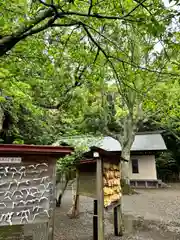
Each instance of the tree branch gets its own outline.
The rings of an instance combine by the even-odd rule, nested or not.
[[[122,93],[120,88],[119,87],[120,84],[121,86],[121,82],[120,80],[117,72],[113,64],[109,58],[109,57],[106,53],[104,49],[100,46],[92,36],[87,27],[84,23],[81,23],[81,25],[82,25],[84,29],[87,34],[87,35],[92,42],[99,50],[100,51],[101,51],[111,66],[115,75],[116,75],[116,79],[119,83],[119,86],[118,84],[117,86],[118,90],[120,93],[121,95]],[[126,83],[123,83],[127,86],[131,88],[131,86]],[[124,60],[120,61],[123,62],[123,61]]]
[[[107,126],[105,128],[104,126],[103,132],[104,134],[113,138],[117,140],[119,140],[118,136],[119,135],[109,130]]]
[[[180,76],[180,74],[179,74],[168,72],[159,71],[154,69],[150,69],[136,64],[131,62],[128,62],[116,57],[112,56],[109,55],[108,57],[118,61],[120,62],[124,62],[124,63],[133,67],[137,69],[140,69],[148,72],[155,73],[163,75],[168,75],[178,77],[176,76]]]
[[[60,24],[62,23],[55,23],[50,26],[53,27],[64,27],[62,26],[67,27],[73,26],[80,25],[80,22],[79,21],[75,22],[77,21],[73,21],[69,23]]]
[[[67,96],[69,92],[76,88],[81,86],[83,83],[81,81],[82,78],[85,71],[86,71],[87,67],[88,66],[84,66],[81,71],[80,68],[80,63],[79,66],[77,68],[75,75],[75,81],[74,85],[70,86],[72,87],[67,88],[65,92],[62,94],[65,96]],[[66,101],[64,99],[63,101],[58,103],[57,105],[53,105],[39,104],[37,105],[39,106],[47,109],[56,110],[60,109],[64,104],[66,102],[68,102],[71,100],[67,101],[67,98]]]
[[[54,13],[53,13],[52,9],[47,9],[45,10],[40,12],[33,20],[29,21],[27,25],[26,26],[22,26],[15,32],[10,35],[2,37],[0,40],[0,56],[4,55],[4,54],[16,45],[20,40],[24,39],[23,35],[29,31],[35,27],[33,26],[35,26],[40,23],[44,20],[48,18],[53,16]],[[27,37],[27,34],[26,35]]]
[[[55,13],[56,16],[58,16],[58,11],[55,5],[53,4],[53,0],[51,2],[51,4],[49,4],[41,0],[39,0],[40,3],[49,8],[53,8],[52,9]]]
[[[142,4],[146,1],[148,0],[143,0],[137,4],[130,12],[127,12],[129,13],[124,16],[130,16],[132,12],[133,13],[137,8],[140,8],[138,7],[143,5]]]
[[[143,4],[145,2],[142,2],[144,1],[140,2],[137,0],[133,0],[140,5],[145,9],[146,9],[149,14],[151,15],[153,14],[149,11],[148,7]]]
[[[71,37],[76,29],[79,28],[79,22],[75,23],[76,22],[72,23],[74,22],[70,23],[69,24],[69,26],[75,26],[77,27],[73,28],[71,32],[68,36],[63,46],[63,48],[61,56],[59,60],[60,62],[62,60],[63,56],[63,54]],[[52,24],[52,27],[58,27],[62,27],[62,25],[60,26],[60,24]],[[65,26],[68,26],[68,23],[67,25]]]
[[[73,15],[85,17],[88,17],[100,19],[104,19],[119,20],[123,20],[128,17],[140,6],[142,6],[140,5],[146,1],[147,0],[143,0],[139,3],[130,11],[126,14],[121,16],[122,17],[118,16],[112,16],[97,14],[98,13],[94,14],[91,14],[91,10],[93,6],[92,1],[93,0],[90,0],[90,6],[87,14],[85,13],[75,12],[71,11],[67,12],[63,11],[62,13],[59,13],[60,16],[65,15],[63,16]],[[58,9],[58,6],[57,7]]]
[[[26,33],[21,36],[21,39],[23,39],[29,36],[31,36],[38,33],[43,31],[48,28],[52,26],[52,25],[56,19],[56,17],[51,17],[53,18],[49,18],[51,19],[45,24],[44,25],[37,28],[33,29]]]
[[[125,54],[126,54],[127,58],[128,56],[128,54],[124,51],[121,49],[120,49],[119,45],[112,40],[107,37],[100,32],[95,29],[91,26],[87,24],[86,25],[87,27],[93,31],[106,40],[110,43],[112,44],[119,50]]]
[[[92,0],[88,0],[90,1],[90,5],[88,11],[88,15],[92,14],[91,13],[92,7],[93,7]]]
[[[175,73],[176,74],[169,72],[163,72],[161,69],[160,71],[140,66],[134,63],[133,61],[129,62],[113,56],[108,55],[105,51],[94,39],[90,33],[88,29],[89,28],[96,32],[97,33],[101,36],[108,41],[109,41],[113,44],[116,44],[114,43],[106,37],[90,26],[82,23],[83,22],[79,23],[84,26],[83,27],[86,32],[88,36],[95,45],[104,55],[108,60],[109,63],[110,61],[112,66],[112,62],[109,59],[111,58],[116,60],[124,64],[129,65],[136,68],[137,69],[145,70],[146,71],[163,75],[180,76],[180,75]],[[141,5],[143,1],[142,2],[138,4]],[[114,67],[113,68],[115,71]]]
[[[122,16],[112,16],[97,14],[91,14],[92,2],[91,0],[90,3],[90,7],[88,13],[75,12],[71,11],[65,12],[59,5],[57,6],[52,2],[51,4],[47,4],[47,3],[41,0],[39,0],[39,2],[49,8],[42,11],[40,11],[34,19],[28,22],[26,26],[22,26],[15,32],[7,36],[3,36],[0,40],[0,56],[4,55],[6,52],[10,50],[20,41],[31,35],[35,34],[44,30],[50,27],[57,18],[63,18],[67,16],[76,16],[90,18],[102,19],[117,20],[128,20],[127,17],[131,15],[145,0],[138,4],[128,13]],[[40,23],[47,18],[51,18],[48,22],[42,26],[38,27],[34,29],[34,27],[38,25]],[[73,26],[71,25],[65,24],[61,26]],[[58,12],[58,9],[62,10],[60,11],[62,12]]]
[[[96,62],[100,52],[100,50],[101,49],[97,48],[96,56],[95,57],[93,63],[95,63]]]
[[[58,110],[64,105],[65,101],[64,99],[63,101],[62,101],[55,105],[40,104],[37,105],[40,107],[51,110]],[[77,87],[81,86],[82,83],[80,83],[76,81],[74,85],[66,89],[66,91],[62,94],[65,96],[72,90]]]

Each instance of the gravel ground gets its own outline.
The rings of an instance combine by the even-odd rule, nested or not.
[[[123,199],[123,208],[126,213],[136,216],[140,216],[145,218],[146,219],[162,221],[166,222],[171,221],[180,222],[180,188],[178,189],[174,189],[168,188],[170,189],[158,189],[142,190],[138,190],[139,194],[131,196],[125,196]]]
[[[105,240],[115,240],[119,239],[124,240],[161,240],[165,239],[174,240],[180,240],[180,188],[172,189],[138,190],[138,194],[123,197],[123,211],[125,215],[125,226],[126,230],[124,235],[122,238],[113,236],[113,225],[112,212],[105,213]],[[92,240],[92,228],[93,206],[93,199],[86,197],[80,197],[80,215],[78,219],[69,219],[66,214],[69,209],[70,209],[72,200],[71,191],[67,191],[64,196],[61,207],[56,209],[55,228],[55,236],[54,240]]]

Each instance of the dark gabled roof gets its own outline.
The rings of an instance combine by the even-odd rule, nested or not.
[[[121,146],[119,142],[113,138],[108,136],[104,137],[82,136],[84,135],[80,136],[75,136],[67,138],[62,138],[55,143],[53,145],[57,146],[63,144],[61,143],[65,143],[69,145],[74,147],[76,146],[81,147],[81,145],[84,149],[84,152],[89,151],[91,147],[95,147],[100,148],[106,151],[116,152],[120,152],[121,150]],[[150,133],[138,133],[135,137],[135,139],[131,149],[131,151],[160,151],[165,150],[167,149],[164,141],[160,133],[152,132]]]

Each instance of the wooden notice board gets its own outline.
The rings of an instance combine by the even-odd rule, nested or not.
[[[121,193],[120,178],[121,175],[120,168],[119,158],[109,158],[105,157],[101,160],[96,160],[98,161],[102,161],[103,183],[104,206],[104,208],[107,210],[112,207],[116,205],[120,199],[122,195]],[[85,163],[78,166],[79,172],[79,194],[82,195],[88,196],[96,199],[97,195],[97,178],[96,180],[97,175],[96,171],[97,163],[92,161],[92,163],[88,162],[87,164]]]
[[[30,146],[25,145],[19,146],[7,146],[0,145],[0,239],[15,240],[15,239],[38,240],[48,240],[53,239],[53,223],[55,204],[56,162],[56,159],[62,155],[70,153],[70,150],[58,147]],[[34,230],[37,225],[41,226],[41,228]],[[42,236],[42,229],[44,233]],[[42,238],[39,237],[41,233]]]
[[[104,210],[113,209],[114,215],[114,232],[115,236],[122,236],[122,218],[121,199],[122,195],[121,190],[121,183],[120,185],[121,176],[120,153],[104,151],[103,149],[94,148],[94,152],[92,151],[88,156],[89,158],[81,161],[79,165],[77,166],[79,174],[79,190],[78,194],[92,197],[94,200],[93,230],[93,240],[104,240]]]

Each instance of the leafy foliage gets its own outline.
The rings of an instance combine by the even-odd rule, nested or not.
[[[173,157],[173,154],[169,151],[165,153],[163,153],[156,159],[156,163],[157,167],[158,178],[164,180],[162,181],[169,182],[178,179],[179,171],[177,163]]]
[[[63,169],[68,171],[69,167],[70,169],[74,166],[79,163],[79,162],[83,157],[84,153],[85,153],[91,150],[90,148],[93,146],[97,146],[97,145],[100,141],[102,138],[101,136],[85,135],[78,135],[76,136],[60,137],[57,142],[56,142],[52,145],[68,145],[74,147],[74,152],[72,152],[72,154],[68,156],[66,156],[58,162],[58,169],[62,170]]]
[[[16,0],[12,1],[6,1],[0,3],[0,26],[1,30],[0,43],[0,103],[1,135],[3,142],[10,143],[50,144],[62,136],[91,132],[111,134],[119,140],[124,148],[130,149],[135,134],[149,119],[162,128],[167,128],[174,133],[179,132],[179,48],[178,9],[165,6],[162,1],[156,0],[152,1],[93,1],[78,0],[72,1],[44,1],[38,0],[20,1]],[[79,157],[78,153],[64,159],[66,169],[66,162],[72,166],[74,159]]]

